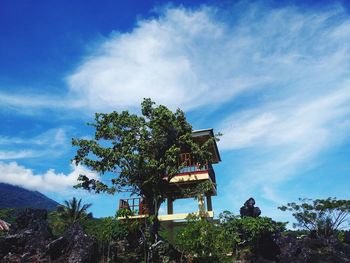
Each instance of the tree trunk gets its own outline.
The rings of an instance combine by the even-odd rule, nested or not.
[[[160,206],[162,202],[162,200],[158,200],[157,198],[153,198],[153,200],[146,198],[146,200],[148,208],[149,215],[154,217],[149,229],[150,230],[151,240],[152,243],[159,241],[160,236],[159,238],[158,232],[160,227],[160,223],[158,218],[158,214]]]

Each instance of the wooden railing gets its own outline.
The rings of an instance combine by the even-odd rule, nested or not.
[[[189,153],[181,153],[179,157],[179,169],[180,171],[178,175],[186,174],[191,173],[208,172],[209,175],[211,179],[214,183],[216,182],[215,175],[215,173],[211,164],[207,161],[203,164],[201,164],[193,160],[192,155]]]
[[[146,204],[142,198],[130,198],[126,199],[120,199],[119,202],[119,209],[127,209],[133,213],[135,215],[143,215],[148,213],[147,207]]]

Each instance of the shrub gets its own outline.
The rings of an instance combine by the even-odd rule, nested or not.
[[[310,199],[299,199],[301,203],[289,203],[285,206],[279,207],[280,210],[285,211],[291,211],[297,222],[292,225],[296,228],[305,229],[315,232],[319,236],[329,237],[345,226],[349,219],[350,211],[350,200],[338,200],[335,198],[328,198],[326,199],[318,199],[314,200]]]

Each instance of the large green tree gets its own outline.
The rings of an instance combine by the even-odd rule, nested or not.
[[[167,188],[171,178],[179,172],[179,155],[182,151],[191,152],[196,161],[203,163],[211,158],[208,146],[214,141],[210,140],[201,145],[194,143],[192,137],[192,127],[187,121],[183,111],[179,109],[173,112],[163,105],[158,106],[149,99],[145,99],[141,104],[141,115],[132,114],[127,111],[95,114],[95,122],[88,124],[95,128],[95,135],[93,139],[73,139],[72,144],[78,148],[74,160],[76,164],[82,164],[104,176],[99,180],[82,175],[78,179],[82,182],[77,186],[97,192],[105,192],[113,194],[117,192],[127,191],[145,198],[149,214],[154,216],[156,223],[160,205],[168,196]],[[112,180],[107,180],[112,175]]]
[[[300,203],[294,203],[296,202],[289,203],[285,206],[278,207],[281,211],[291,211],[297,222],[292,226],[311,231],[315,231],[318,235],[327,237],[332,235],[343,227],[349,227],[350,213],[350,200],[338,200],[335,198],[330,198],[325,199],[317,199],[315,200],[303,198],[305,199],[300,198]]]

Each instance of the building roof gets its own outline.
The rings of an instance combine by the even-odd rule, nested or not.
[[[215,136],[213,130],[213,128],[207,128],[209,129],[194,130],[192,133],[192,137],[199,142],[205,142],[208,138],[213,137]],[[211,148],[211,151],[213,155],[213,163],[217,163],[221,161],[221,159],[219,151],[215,140],[214,143],[212,150]]]

